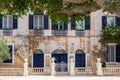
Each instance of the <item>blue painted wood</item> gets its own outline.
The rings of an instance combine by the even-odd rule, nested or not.
[[[71,30],[75,30],[75,17],[73,17],[75,16],[71,17]]]
[[[38,54],[40,53],[36,54],[37,53],[33,54],[33,67],[44,67],[44,54]]]
[[[106,47],[106,51],[105,56],[106,62],[108,62],[108,44]]]
[[[116,45],[116,62],[120,62],[120,45]]]
[[[2,17],[0,17],[0,29],[2,29]]]
[[[34,24],[33,19],[33,15],[29,15],[29,29],[33,29],[33,22]]]
[[[90,30],[90,16],[86,16],[88,17],[85,19],[85,30]]]
[[[115,22],[117,26],[120,26],[120,17],[115,17]]]
[[[66,62],[67,63],[68,62],[67,57],[68,55],[63,53],[61,54],[52,54],[52,57],[55,57],[55,63]]]
[[[48,16],[44,15],[44,29],[48,29]]]
[[[55,68],[57,72],[66,71],[64,72],[68,71],[68,64],[67,66],[68,62],[68,55],[65,53],[61,53],[57,52],[59,53],[55,52],[57,53],[52,53],[52,57],[55,57],[56,68]]]
[[[17,29],[18,27],[18,20],[17,15],[13,15],[13,29]]]
[[[104,28],[107,24],[107,17],[106,16],[102,16],[102,29],[104,29]]]
[[[68,28],[68,23],[66,22],[64,22],[64,30],[67,30]]]
[[[75,67],[85,67],[86,65],[86,59],[85,54],[75,54]]]
[[[12,63],[12,62],[13,58],[12,60],[13,55],[12,52],[13,54],[12,49],[13,48],[12,45],[8,45],[9,49],[9,51],[11,58],[7,60],[3,61],[3,63]]]

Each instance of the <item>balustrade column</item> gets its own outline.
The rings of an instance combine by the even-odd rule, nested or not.
[[[55,58],[52,58],[51,61],[52,62],[51,69],[51,74],[53,77],[56,73],[55,68]]]
[[[23,75],[26,76],[28,76],[28,58],[23,59],[25,60],[24,65],[24,71]]]
[[[101,58],[97,58],[96,68],[97,68],[96,74],[100,76],[101,75],[103,75],[102,67],[102,63],[100,62]]]
[[[74,62],[74,58],[70,58],[70,75],[73,75],[71,76],[75,75],[75,71]]]

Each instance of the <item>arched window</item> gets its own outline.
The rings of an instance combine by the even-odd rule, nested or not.
[[[54,57],[55,58],[56,68],[55,68],[57,72],[61,72],[62,71],[63,72],[68,71],[68,55],[66,51],[62,49],[57,49],[52,52],[52,57]]]
[[[44,67],[44,54],[42,50],[35,50],[33,54],[33,67]]]

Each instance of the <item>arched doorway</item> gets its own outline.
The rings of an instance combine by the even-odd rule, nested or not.
[[[44,54],[42,50],[38,49],[34,51],[32,58],[33,63],[32,64],[33,67],[44,67]]]
[[[79,49],[75,52],[75,67],[85,67],[86,65],[86,55],[83,50]]]
[[[55,68],[56,72],[67,72],[68,70],[68,55],[66,51],[62,49],[57,49],[52,52],[52,57],[56,58],[55,59],[56,67]]]

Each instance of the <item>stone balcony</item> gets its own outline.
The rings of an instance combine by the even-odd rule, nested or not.
[[[52,35],[55,36],[67,36],[67,32],[68,34],[67,30],[52,30]]]

